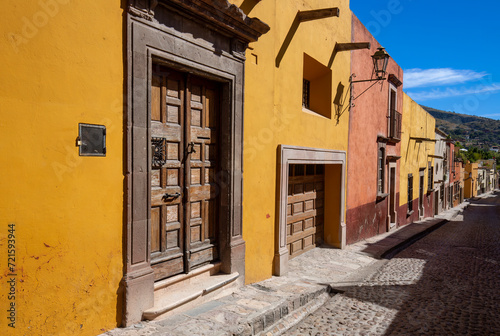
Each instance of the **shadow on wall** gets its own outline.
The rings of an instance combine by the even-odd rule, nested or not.
[[[345,86],[340,82],[339,83],[337,87],[337,91],[334,99],[333,102],[335,106],[335,113],[337,124],[338,125],[340,121],[340,118],[343,114],[348,108],[344,108],[345,101],[350,102],[347,98],[347,94],[349,94],[351,90],[347,90],[347,91],[344,97]]]
[[[244,15],[249,15],[250,13],[254,8],[261,0],[244,0],[240,7],[240,9],[246,14]]]
[[[352,244],[378,235],[387,232],[388,203],[387,198],[378,202],[372,202],[347,210],[346,220],[347,226],[346,228],[347,244]]]

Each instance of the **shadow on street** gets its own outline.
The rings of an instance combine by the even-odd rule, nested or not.
[[[387,319],[384,335],[398,335],[421,334],[444,335],[464,334],[469,335],[500,335],[500,208],[499,191],[480,199],[472,199],[468,207],[463,213],[398,254],[358,286],[335,287],[344,291],[343,296],[362,303],[371,303],[375,310],[377,307],[393,318]],[[353,313],[363,314],[360,310],[353,309]],[[378,322],[383,322],[382,315]],[[378,321],[375,313],[374,321]]]

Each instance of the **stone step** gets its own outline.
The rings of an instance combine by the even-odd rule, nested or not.
[[[155,284],[155,297],[154,306],[143,313],[143,319],[150,320],[155,320],[163,318],[173,313],[178,313],[205,302],[220,296],[228,295],[237,289],[236,281],[239,277],[239,273],[236,272],[231,274],[218,273],[218,265],[208,265],[185,275],[177,276]]]

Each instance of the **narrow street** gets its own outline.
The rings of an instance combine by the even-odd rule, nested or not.
[[[402,251],[361,282],[337,289],[345,292],[336,295],[323,306],[284,335],[500,335],[500,193],[496,192],[490,196],[476,201],[472,200],[468,208],[459,216]]]

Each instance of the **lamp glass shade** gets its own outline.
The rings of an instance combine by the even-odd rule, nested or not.
[[[372,56],[373,61],[374,65],[374,71],[377,77],[379,78],[383,78],[386,72],[387,64],[388,66],[388,61],[390,57],[388,53],[383,49],[385,48],[378,48],[378,50]]]

